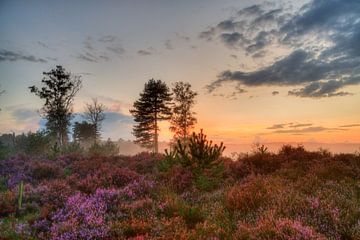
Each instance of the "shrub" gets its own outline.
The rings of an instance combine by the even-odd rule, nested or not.
[[[8,190],[4,192],[1,192],[0,195],[0,216],[3,217],[16,212],[17,208],[17,201],[16,203],[17,198],[16,194],[12,191]]]
[[[272,220],[270,219],[263,219],[259,221],[256,227],[254,227],[244,224],[239,224],[237,233],[236,234],[236,239],[243,240],[266,240],[270,239],[277,240],[289,239],[298,240],[326,240],[325,236],[318,233],[312,228],[308,226],[304,225],[300,222],[287,219]]]
[[[196,170],[203,170],[207,168],[211,168],[220,164],[221,163],[220,158],[225,148],[222,141],[220,145],[212,145],[212,141],[207,141],[205,133],[204,135],[202,130],[197,134],[193,133],[189,139],[187,145],[184,145],[179,139],[174,149],[176,158],[185,167],[189,167]]]
[[[168,179],[169,187],[176,192],[180,193],[183,192],[191,187],[194,177],[193,173],[191,171],[180,166],[175,166],[169,171],[168,175]]]
[[[48,162],[35,162],[37,163],[33,164],[32,177],[37,180],[41,180],[55,178],[59,176],[60,174],[60,169],[56,166],[55,165]]]
[[[268,206],[273,198],[273,195],[276,195],[276,186],[273,185],[273,182],[269,182],[269,179],[264,179],[260,177],[249,177],[246,182],[240,185],[236,185],[230,188],[230,190],[226,193],[225,198],[225,206],[231,211],[239,211],[244,214],[255,213],[260,209],[264,209]]]
[[[108,236],[109,228],[106,219],[106,214],[108,211],[109,207],[115,204],[119,192],[111,189],[107,190],[102,189],[98,189],[95,194],[88,196],[78,193],[68,198],[64,208],[60,209],[53,215],[52,219],[53,223],[51,227],[51,235],[52,239],[102,239]]]
[[[194,228],[198,223],[203,221],[204,219],[203,213],[199,207],[183,206],[184,207],[180,208],[178,213],[184,220],[188,228]]]

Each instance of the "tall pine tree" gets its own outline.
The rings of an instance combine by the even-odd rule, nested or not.
[[[166,84],[160,80],[150,79],[145,85],[143,92],[140,94],[140,98],[133,104],[133,109],[129,111],[134,117],[136,124],[133,129],[133,133],[136,138],[136,142],[145,147],[150,149],[153,148],[154,153],[158,153],[158,133],[159,131],[158,122],[164,120],[169,120],[171,117],[171,109],[170,105],[172,99],[170,91]]]
[[[180,82],[176,82],[173,87],[174,99],[173,98],[174,103],[171,121],[170,129],[174,134],[174,140],[186,141],[190,133],[197,121],[195,117],[195,112],[192,111],[193,105],[194,107],[195,102],[194,98],[196,97],[197,93],[191,89],[191,85],[188,83]]]

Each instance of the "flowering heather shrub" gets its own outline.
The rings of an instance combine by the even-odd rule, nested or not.
[[[270,239],[277,240],[282,240],[286,239],[291,240],[326,240],[325,236],[318,233],[312,228],[304,225],[300,222],[287,219],[271,220],[265,219],[261,219],[255,227],[240,223],[236,235],[236,239],[243,240],[266,240]]]
[[[44,182],[35,187],[25,187],[25,191],[24,195],[26,196],[26,201],[35,203],[41,206],[40,213],[42,218],[49,218],[52,213],[58,208],[63,207],[68,197],[74,193],[74,190],[68,185],[66,180],[60,179],[55,179],[50,181]]]
[[[175,166],[168,172],[167,177],[167,184],[168,182],[170,188],[176,192],[180,193],[190,188],[194,179],[194,175],[191,171],[180,166]]]
[[[138,179],[136,179],[131,182],[123,188],[120,190],[120,194],[124,199],[129,200],[133,200],[146,197],[146,196],[150,195],[151,191],[155,188],[155,182],[150,180],[148,180],[143,176],[142,176]]]
[[[143,152],[131,157],[130,156],[130,160],[125,157],[126,163],[126,167],[139,173],[142,174],[152,173],[155,166],[156,166],[156,162],[162,161],[164,158],[164,156],[160,154],[155,154],[147,152]]]
[[[273,185],[274,183],[265,178],[261,177],[249,177],[246,182],[240,185],[236,185],[231,188],[226,194],[225,199],[225,206],[231,211],[239,211],[244,214],[255,213],[259,210],[265,208],[270,205],[274,194],[276,194],[276,186]]]
[[[117,237],[117,239],[148,239],[150,238],[146,237],[151,231],[154,227],[153,225],[154,223],[155,222],[150,219],[136,218],[132,218],[125,221],[116,222],[112,223],[111,228],[111,234],[113,237]]]
[[[16,194],[13,192],[15,191],[8,190],[4,192],[0,192],[0,217],[3,217],[16,212]]]
[[[160,172],[158,167],[163,156],[143,153],[133,157],[91,157],[76,155],[65,155],[50,159],[19,156],[0,161],[0,178],[3,182],[0,192],[0,239],[193,239],[279,239],[283,240],[330,239],[360,239],[360,155],[350,154],[332,155],[325,151],[309,152],[300,147],[284,147],[279,154],[270,154],[266,152],[250,155],[244,155],[237,161],[221,158],[226,169],[213,167],[193,170],[180,166],[178,162],[167,164]],[[18,184],[20,180],[24,180],[23,210],[17,213]]]
[[[28,157],[23,156],[19,155],[19,156],[12,157],[8,159],[0,161],[0,176],[7,178],[7,186],[8,188],[12,188],[16,186],[22,181],[27,182],[31,182],[33,181],[31,165],[32,162],[30,158]]]
[[[78,193],[68,198],[65,207],[55,212],[52,218],[53,223],[51,227],[51,235],[52,239],[60,239],[58,240],[67,239],[101,239],[107,237],[109,231],[109,227],[106,223],[106,214],[110,206],[114,204],[119,193],[117,190],[112,189],[106,190],[102,189],[98,189],[95,194],[88,196]]]
[[[53,163],[45,162],[37,162],[33,164],[32,169],[32,177],[37,180],[42,180],[54,178],[58,177],[61,173],[60,168]]]
[[[132,181],[140,178],[139,175],[135,172],[126,168],[112,167],[108,164],[104,164],[97,169],[82,178],[76,174],[70,177],[69,179],[76,188],[85,193],[90,193],[94,192],[97,188],[102,187],[108,188],[115,187],[122,187],[126,185]]]

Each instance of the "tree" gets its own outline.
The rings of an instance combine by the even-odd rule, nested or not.
[[[61,147],[68,143],[68,130],[72,114],[72,106],[75,96],[80,89],[82,81],[81,82],[80,76],[73,75],[65,70],[62,66],[56,66],[56,68],[51,70],[48,72],[43,72],[44,77],[41,82],[43,86],[40,88],[33,86],[29,87],[30,91],[40,98],[44,100],[45,102],[42,109],[42,113],[47,121],[46,126],[49,132],[56,140],[56,144]]]
[[[197,120],[194,116],[196,112],[192,112],[192,107],[194,106],[195,102],[194,98],[197,96],[197,93],[191,90],[191,85],[188,83],[180,82],[176,82],[173,87],[174,99],[173,97],[174,105],[172,111],[172,117],[170,122],[171,124],[170,129],[174,134],[174,140],[176,141],[179,139],[183,141],[186,141],[192,130],[197,121]]]
[[[74,142],[79,143],[81,147],[89,148],[94,142],[97,137],[96,127],[94,124],[84,121],[80,123],[79,122],[75,122],[73,130],[73,136]]]
[[[171,119],[171,110],[170,106],[172,98],[170,91],[166,84],[160,80],[150,79],[145,85],[143,92],[140,95],[140,97],[133,105],[134,108],[129,112],[134,116],[134,120],[137,124],[133,127],[133,133],[136,138],[136,143],[140,143],[143,147],[152,148],[155,153],[158,153],[158,133],[159,129],[158,125],[158,121],[167,120]]]
[[[5,90],[1,90],[1,88],[0,89],[0,94],[1,96],[4,92],[5,94]],[[0,110],[1,112],[1,107]],[[1,87],[1,84],[0,86]]]
[[[85,111],[85,119],[89,121],[95,128],[96,136],[94,140],[96,141],[100,139],[101,124],[105,119],[105,115],[106,107],[104,104],[98,103],[97,99],[95,98],[94,97],[91,104],[86,104]]]

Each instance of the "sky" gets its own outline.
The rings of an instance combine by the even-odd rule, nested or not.
[[[43,73],[61,64],[67,70],[82,77],[83,87],[76,97],[73,108],[76,115],[75,120],[80,120],[85,104],[95,98],[107,106],[106,120],[103,125],[103,138],[134,140],[131,132],[133,121],[129,111],[142,90],[146,81],[151,78],[163,80],[171,87],[174,82],[180,81],[189,82],[198,94],[194,108],[198,121],[196,129],[203,128],[210,138],[230,144],[240,144],[285,142],[342,144],[347,143],[360,143],[360,0],[310,0],[284,1],[210,0],[184,1],[160,0],[48,1],[0,0],[0,85],[6,92],[0,96],[0,133],[35,131],[45,124],[39,113],[43,102],[28,91],[30,85],[39,85]],[[161,123],[160,139],[165,142],[171,138],[167,123]]]

